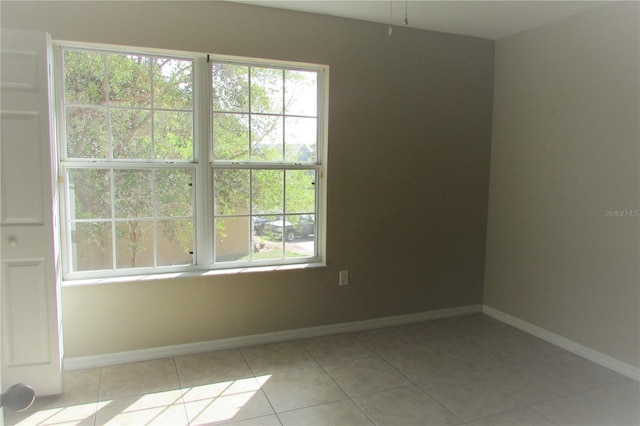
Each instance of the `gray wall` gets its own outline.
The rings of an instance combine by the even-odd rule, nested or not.
[[[493,41],[400,28],[390,38],[384,25],[217,2],[1,2],[1,26],[48,31],[54,39],[173,49],[328,64],[330,69],[327,268],[203,277],[63,288],[64,345],[67,358],[179,344],[403,314],[482,303],[493,83]],[[338,288],[338,270],[350,270],[350,285]]]
[[[639,2],[629,2],[609,5],[496,42],[495,86],[486,271],[484,301],[487,305],[636,367],[640,366],[640,268],[640,220],[638,216],[640,180],[640,113]]]

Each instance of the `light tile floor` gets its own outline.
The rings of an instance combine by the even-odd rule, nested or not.
[[[294,341],[241,349],[205,353],[64,373],[65,391],[61,396],[41,398],[28,410],[20,413],[5,412],[7,425],[144,425],[148,424],[191,425],[227,423],[241,425],[506,425],[640,425],[640,384],[486,316],[480,314],[401,326]]]

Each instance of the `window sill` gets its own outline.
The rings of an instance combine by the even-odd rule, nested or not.
[[[66,287],[88,286],[119,283],[142,282],[183,278],[216,276],[240,274],[263,272],[293,270],[323,268],[327,266],[325,262],[315,262],[313,263],[308,263],[281,265],[248,267],[224,269],[212,270],[202,270],[182,272],[154,274],[136,275],[117,277],[94,278],[90,279],[63,280],[61,286]]]

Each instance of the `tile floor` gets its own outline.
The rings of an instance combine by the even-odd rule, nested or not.
[[[4,413],[7,425],[142,425],[151,424],[180,425],[220,424],[255,425],[518,425],[640,425],[640,384],[488,317],[479,314],[415,324],[238,349],[169,358],[65,373],[65,391],[61,396],[41,398],[25,413]]]

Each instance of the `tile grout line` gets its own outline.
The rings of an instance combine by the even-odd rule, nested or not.
[[[384,357],[382,354],[380,354],[368,345],[365,342],[365,345],[377,355],[380,359],[386,363],[397,372],[404,377],[415,387],[440,406],[450,414],[461,422],[460,424],[464,424],[465,422],[457,416],[441,403],[430,395],[418,384],[401,371]]]
[[[341,391],[345,396],[345,398],[319,403],[284,411],[277,412],[273,406],[272,407],[273,410],[281,424],[283,424],[280,414],[313,407],[321,406],[327,404],[343,401],[350,401],[368,418],[370,417],[354,402],[350,396],[330,374],[326,371],[325,365],[321,364],[319,360],[307,349],[302,340],[298,342],[302,348],[316,364],[318,366],[310,367],[305,368],[320,368],[331,380]],[[288,371],[294,371],[304,369],[300,368],[301,369],[287,370]]]
[[[572,392],[568,394],[556,397],[546,400],[533,403],[528,403],[519,398],[501,381],[488,376],[487,372],[514,365],[533,365],[536,360],[532,359],[526,359],[519,361],[510,361],[500,358],[505,364],[498,366],[473,370],[473,372],[478,373],[486,380],[494,384],[499,386],[499,390],[523,405],[522,406],[510,409],[499,413],[495,413],[481,418],[469,420],[473,422],[483,419],[489,418],[525,408],[529,408],[550,422],[556,424],[534,408],[534,406],[551,401],[556,400],[575,395],[613,383],[618,383],[624,380],[624,378],[607,383],[600,384],[589,388]],[[439,402],[436,398],[432,396],[418,384],[407,378],[429,396],[450,412],[445,405]],[[552,358],[558,355],[558,353],[545,355],[541,358],[545,359]],[[463,421],[465,424],[469,422]],[[482,346],[477,344],[477,346]],[[589,360],[584,360],[588,362]]]
[[[465,422],[457,416],[446,407],[437,400],[430,395],[421,387],[417,383],[411,379],[390,362],[381,354],[377,351],[373,349],[370,345],[363,341],[359,335],[358,337],[367,348],[379,359],[388,365],[394,370],[408,381],[411,385],[404,386],[392,389],[385,390],[357,396],[360,397],[372,395],[379,393],[386,392],[393,390],[401,389],[410,387],[414,387],[424,394],[444,409],[448,413],[460,421],[460,425],[464,424]],[[354,402],[364,413],[364,410],[354,401]],[[370,418],[366,413],[365,411],[365,415]],[[375,424],[373,419],[370,420]]]
[[[192,422],[191,422],[184,398],[184,389],[180,375],[178,370],[176,356],[172,357],[173,363],[175,369],[176,375],[178,381],[178,385],[180,392],[180,398],[186,421],[186,425],[191,425]]]
[[[555,425],[557,425],[559,424],[550,419],[543,413],[542,413],[535,408],[534,406],[531,406],[527,408],[529,408],[535,412],[537,414],[541,416],[547,420],[551,423]]]
[[[97,393],[96,398],[93,415],[93,426],[97,426],[98,407],[100,400],[100,395],[102,384],[104,367],[100,367],[100,375],[98,383]]]
[[[284,425],[278,414],[273,406],[273,404],[264,391],[262,385],[259,388],[259,390],[262,394],[268,403],[273,413],[276,417],[280,425]],[[239,348],[238,351],[243,360],[245,364],[248,368],[251,373],[253,378],[257,381],[258,380],[254,370],[250,363],[248,361],[244,353],[243,348]]]
[[[632,380],[632,379],[624,377],[620,379],[609,382],[597,384],[583,389],[571,391],[565,394],[542,400],[531,403],[528,403],[524,401],[516,395],[512,391],[507,384],[500,380],[486,376],[488,380],[489,380],[500,385],[502,389],[512,397],[523,404],[524,404],[524,408],[530,408],[535,410],[534,406],[569,397],[574,396],[606,386],[622,382],[627,379]],[[524,361],[519,361],[508,363],[501,367],[497,367],[481,370],[482,373],[510,366],[531,366],[535,364],[533,360]],[[542,358],[549,358],[556,355],[550,355]],[[562,380],[557,383],[563,384]],[[506,412],[512,411],[511,409]]]
[[[326,368],[331,364],[322,364],[305,348],[306,351],[313,357],[323,370],[333,381],[341,390],[347,397],[348,400],[370,421],[372,425],[376,424],[375,422],[369,415],[354,399],[337,381]],[[358,341],[364,345],[373,355],[358,357],[347,360],[345,362],[364,359],[372,358],[376,358],[381,359],[379,355],[374,351],[364,342],[356,332],[356,337]]]
[[[539,415],[549,422],[554,425],[558,424],[549,419],[541,413],[537,412],[539,411],[534,410],[532,406],[525,406],[523,407],[519,407],[508,410],[501,413],[494,414],[487,416],[471,420],[469,423],[472,423],[487,419],[491,419],[493,417],[503,415],[509,413],[515,412],[524,409],[529,409],[533,411],[537,414]]]

